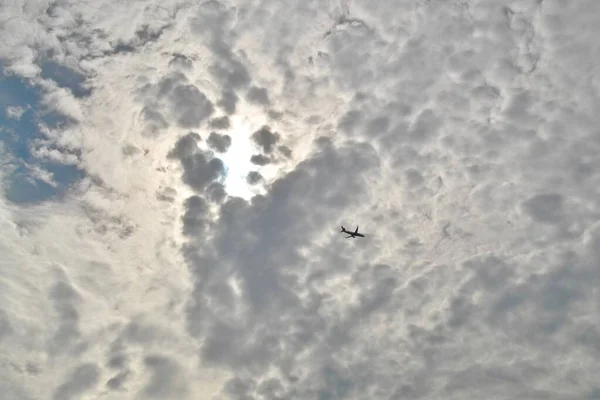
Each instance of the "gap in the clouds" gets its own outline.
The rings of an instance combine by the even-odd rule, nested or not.
[[[84,75],[50,59],[44,59],[39,63],[42,78],[53,80],[59,87],[69,89],[74,96],[80,98],[89,96],[92,91],[84,86],[86,78]]]
[[[68,122],[65,117],[55,112],[48,112],[42,104],[42,94],[33,86],[20,77],[6,74],[0,63],[0,104],[2,111],[0,115],[0,143],[5,156],[9,161],[3,160],[3,184],[4,194],[7,200],[16,203],[33,203],[46,200],[65,192],[72,184],[84,176],[83,171],[76,166],[40,159],[36,157],[32,150],[36,142],[48,139],[42,132],[42,127],[55,129]],[[61,150],[50,146],[51,150]]]
[[[265,190],[264,181],[253,184],[249,182],[249,174],[254,173],[258,173],[266,180],[273,177],[275,173],[274,167],[266,165],[260,166],[252,163],[250,159],[260,151],[251,139],[252,134],[261,128],[266,123],[266,118],[254,116],[232,116],[230,119],[230,127],[224,132],[231,137],[231,144],[226,152],[217,155],[224,163],[226,174],[223,183],[226,191],[228,195],[242,198],[248,200],[259,194],[264,194]]]

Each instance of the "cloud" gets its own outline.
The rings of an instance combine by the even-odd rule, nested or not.
[[[177,158],[181,163],[183,170],[182,180],[196,190],[201,191],[212,182],[222,177],[225,172],[223,162],[218,158],[212,157],[211,153],[201,150],[197,144],[200,139],[199,135],[192,132],[181,137],[177,142],[169,154],[170,158]]]
[[[154,134],[167,128],[170,120],[182,128],[196,128],[213,114],[214,106],[207,96],[194,85],[189,83],[187,77],[180,72],[173,72],[162,78],[155,84],[148,84],[139,89],[139,98],[146,104],[142,112],[142,117],[149,125],[150,131]],[[158,111],[164,109],[168,112],[165,117],[165,112]]]
[[[263,178],[261,174],[259,172],[255,171],[250,171],[252,172],[249,172],[246,179],[247,181],[250,185],[254,185],[260,182]]]
[[[264,126],[252,134],[252,140],[267,154],[271,153],[274,149],[275,144],[279,141],[280,137],[277,132],[272,132],[268,126]]]
[[[212,128],[219,129],[228,129],[230,126],[230,121],[228,116],[221,116],[223,117],[218,117],[213,119],[210,121],[210,125]]]
[[[225,91],[222,95],[218,103],[218,104],[223,110],[229,114],[235,113],[238,101],[238,97],[234,92],[230,91]]]
[[[444,398],[597,398],[600,321],[597,316],[600,248],[598,79],[594,73],[600,57],[596,44],[600,15],[595,2],[497,1],[363,3],[224,1],[125,4],[107,0],[90,7],[87,2],[3,4],[0,51],[1,152],[0,243],[0,341],[3,346],[1,383],[5,395],[12,398],[221,398],[225,399]],[[234,196],[228,178],[236,178],[247,192],[261,193],[247,200]],[[345,240],[338,226],[359,226],[365,237]],[[232,161],[218,154],[233,149],[244,155]]]
[[[72,371],[70,376],[66,379],[64,383],[57,387],[56,391],[54,393],[53,399],[58,400],[64,400],[76,398],[90,389],[98,382],[99,376],[99,368],[95,365],[90,363],[86,363],[80,365]]]
[[[213,149],[218,152],[223,153],[228,150],[230,146],[232,141],[230,135],[222,135],[215,132],[211,132],[207,140],[208,145]]]
[[[173,397],[182,398],[186,395],[187,389],[186,381],[181,369],[176,361],[163,356],[155,355],[149,355],[144,360],[145,366],[152,370],[152,375],[147,384],[143,390],[145,395],[149,398],[156,398],[163,399],[166,397]]]
[[[268,93],[265,88],[251,87],[248,91],[246,98],[249,102],[259,104],[266,106],[270,104]]]
[[[252,163],[256,165],[263,166],[268,164],[271,163],[271,159],[268,157],[261,154],[256,154],[258,155],[253,155],[250,160],[251,162]]]

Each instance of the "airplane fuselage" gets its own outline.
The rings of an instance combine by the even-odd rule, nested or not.
[[[358,228],[357,226],[356,231],[352,232],[353,231],[347,231],[342,225],[341,229],[342,228],[340,232],[348,234],[349,236],[345,237],[348,238],[365,237],[363,234],[359,233],[358,232]]]

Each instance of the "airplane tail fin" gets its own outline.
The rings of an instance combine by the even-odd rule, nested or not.
[[[345,229],[342,225],[341,227],[341,231],[339,232],[344,232],[345,230]]]

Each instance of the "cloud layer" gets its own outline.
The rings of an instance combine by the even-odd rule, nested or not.
[[[123,4],[109,1],[11,4],[0,5],[0,62],[2,93],[1,185],[0,295],[1,388],[14,399],[105,397],[113,399],[330,399],[599,398],[600,320],[597,316],[600,250],[599,82],[594,72],[600,56],[596,43],[600,11],[594,0],[565,3],[557,0],[342,2],[221,1]],[[264,193],[247,200],[229,195],[225,182],[229,168],[223,155],[247,141],[246,182]],[[359,227],[365,239],[343,239],[338,226]]]

